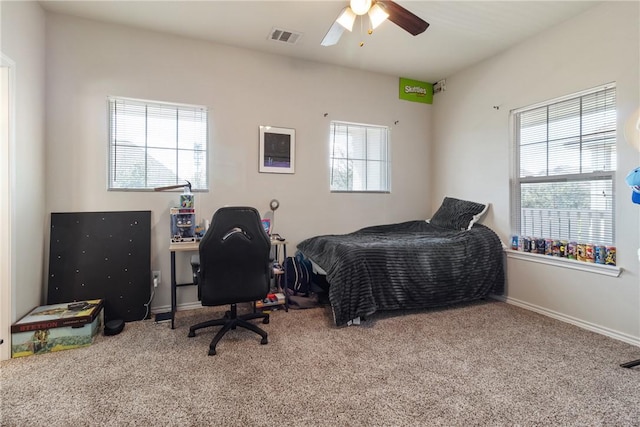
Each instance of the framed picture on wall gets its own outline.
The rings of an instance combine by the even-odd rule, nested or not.
[[[293,174],[295,171],[295,129],[283,128],[268,126],[260,126],[259,172],[268,173],[286,173]]]

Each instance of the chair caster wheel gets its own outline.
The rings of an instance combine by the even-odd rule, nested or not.
[[[269,338],[266,337],[262,338],[262,339],[260,343],[262,345],[264,345],[268,343],[268,339]]]
[[[191,329],[188,334],[188,337],[195,337],[195,331],[191,331]]]
[[[216,355],[216,350],[214,349],[210,349],[208,353],[209,356]]]
[[[269,324],[269,318],[267,317],[263,319],[262,323],[265,324]]]

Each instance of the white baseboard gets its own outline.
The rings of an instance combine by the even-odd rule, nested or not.
[[[623,333],[570,316],[542,307],[519,300],[513,298],[497,295],[491,295],[491,298],[508,303],[561,321],[572,324],[581,328],[633,345],[640,347],[640,338]]]
[[[636,337],[607,328],[542,307],[513,298],[497,295],[491,295],[491,298],[535,312],[579,327],[626,343],[640,347],[640,338]],[[181,304],[177,306],[177,311],[182,311],[202,308],[201,302],[190,302],[192,303]],[[171,308],[170,304],[165,306],[160,306],[152,307],[152,313],[169,312]]]

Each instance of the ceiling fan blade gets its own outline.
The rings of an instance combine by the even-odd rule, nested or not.
[[[427,22],[393,1],[389,0],[381,0],[376,3],[381,5],[389,15],[388,19],[411,34],[415,36],[425,31],[430,26]]]
[[[351,12],[349,7],[345,7],[345,8],[341,10],[336,19],[321,42],[321,46],[331,46],[337,44],[346,28],[340,24],[341,18],[343,18],[346,12],[350,12],[352,19],[349,19],[349,23],[343,24],[352,26],[355,19],[355,15]],[[348,31],[351,31],[350,27]]]
[[[337,44],[341,37],[345,29],[345,28],[336,21],[334,21],[332,25],[326,34],[321,42],[321,46],[331,46]]]

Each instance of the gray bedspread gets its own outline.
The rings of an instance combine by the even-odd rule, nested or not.
[[[502,294],[504,286],[503,251],[499,237],[489,228],[477,223],[470,230],[458,231],[440,228],[423,221],[410,221],[402,223],[368,227],[349,234],[316,236],[302,241],[296,248],[325,271],[330,285],[329,296],[336,325],[340,326],[355,318],[368,316],[379,310],[413,309],[436,307],[471,301],[485,297],[489,294]]]

